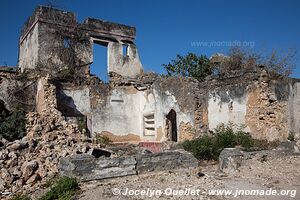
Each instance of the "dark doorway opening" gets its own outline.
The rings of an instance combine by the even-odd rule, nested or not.
[[[169,140],[177,142],[177,128],[176,113],[172,108],[166,117],[167,132],[168,138]]]
[[[108,64],[107,55],[108,55],[107,50],[107,43],[102,42],[98,41],[94,41],[93,46],[93,62],[90,66],[90,74],[96,76],[102,80],[102,81],[107,83],[109,80],[108,72],[107,69]]]

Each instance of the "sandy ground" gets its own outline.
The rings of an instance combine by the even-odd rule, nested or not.
[[[300,200],[300,156],[289,156],[285,157],[275,158],[263,162],[257,159],[250,160],[247,166],[240,167],[238,171],[232,174],[227,175],[219,172],[217,164],[205,164],[197,169],[183,169],[172,171],[156,172],[152,172],[142,175],[130,176],[91,182],[81,184],[82,193],[79,198],[81,200],[95,200],[118,199],[210,199],[214,200],[223,199],[241,199],[250,200],[254,199],[271,200],[284,200],[293,199]],[[242,190],[248,190],[245,193],[255,190],[261,192],[270,193],[271,191],[282,192],[282,190],[296,190],[296,196],[295,191],[291,191],[286,195],[246,195],[235,197],[237,189]],[[232,190],[233,195],[209,195],[209,192],[217,189],[223,189]],[[196,172],[202,171],[205,175],[199,178]],[[135,195],[132,193],[143,193],[144,194]],[[179,190],[182,190],[181,196]],[[157,196],[153,195],[155,191]],[[174,191],[174,195],[170,194]]]

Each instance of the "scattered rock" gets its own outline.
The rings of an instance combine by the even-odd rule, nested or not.
[[[1,177],[0,180],[0,192],[4,191],[5,187],[5,183],[3,179]]]
[[[106,157],[110,157],[112,153],[106,150],[97,148],[93,148],[95,149],[92,149],[91,154],[92,155],[96,158],[99,158],[103,156]]]
[[[29,184],[34,183],[40,180],[41,180],[41,178],[39,174],[35,174],[31,176],[26,182],[26,184]]]
[[[243,155],[242,151],[239,150],[235,148],[224,148],[220,154],[219,159],[219,168],[222,172],[226,173],[230,173],[234,172],[241,166]]]
[[[288,153],[300,153],[300,149],[298,145],[297,146],[296,142],[290,141],[283,141],[285,142],[281,142],[279,146],[278,145],[277,150],[282,151],[284,151]]]
[[[2,168],[1,171],[1,177],[4,182],[5,180],[5,185],[8,185],[12,183],[13,182],[13,178],[8,170],[4,168]]]
[[[202,177],[206,175],[205,174],[201,172],[198,172],[197,175],[198,177]]]
[[[24,163],[22,167],[23,174],[22,175],[25,180],[28,180],[29,179],[31,175],[33,175],[36,170],[37,170],[39,166],[37,161],[30,161],[32,162]]]
[[[21,145],[19,140],[15,140],[13,143],[9,143],[7,147],[8,150],[11,151],[15,151],[20,149]]]

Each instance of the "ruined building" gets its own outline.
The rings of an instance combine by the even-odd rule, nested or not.
[[[56,98],[57,108],[67,120],[74,121],[84,126],[91,137],[97,134],[105,135],[115,142],[161,142],[169,140],[180,141],[196,137],[222,123],[244,124],[246,128],[256,139],[283,140],[293,131],[298,137],[300,133],[300,85],[299,80],[274,78],[262,67],[257,67],[251,71],[236,71],[221,77],[211,76],[201,83],[191,78],[173,77],[165,77],[152,73],[144,73],[135,43],[136,29],[125,25],[89,18],[82,23],[77,22],[74,13],[68,12],[46,7],[38,7],[25,24],[19,40],[19,55],[17,68],[11,67],[0,67],[0,99],[8,110],[12,109],[18,104],[28,111],[42,112],[45,102],[44,90],[48,83],[41,81],[41,77],[47,77],[50,83],[56,87]],[[107,72],[111,78],[108,84],[103,82],[96,77],[90,74],[90,66],[93,62],[93,43],[107,47]]]

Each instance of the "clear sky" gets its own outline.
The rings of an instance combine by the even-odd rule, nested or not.
[[[168,62],[178,54],[184,54],[192,52],[209,56],[217,52],[226,54],[230,45],[236,43],[251,47],[256,51],[268,52],[275,48],[282,53],[290,48],[298,49],[297,60],[297,68],[292,76],[300,78],[300,59],[299,55],[300,45],[300,1],[296,0],[217,0],[213,1],[189,0],[105,0],[53,0],[52,3],[59,8],[76,13],[78,21],[82,21],[88,17],[92,17],[134,26],[137,28],[137,35],[136,42],[145,71],[154,71],[160,73],[164,71],[161,65]],[[36,5],[45,5],[50,1],[40,0],[0,0],[0,23],[1,27],[0,34],[0,65],[16,65],[18,56],[18,40],[21,28],[26,20],[32,13]],[[100,55],[94,65],[99,65],[105,57]],[[105,67],[96,68],[100,74],[106,71]],[[103,50],[96,50],[95,54],[102,54]]]

